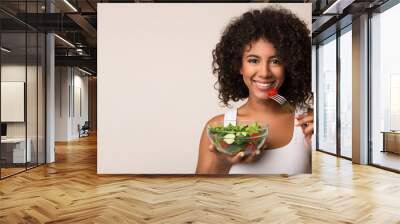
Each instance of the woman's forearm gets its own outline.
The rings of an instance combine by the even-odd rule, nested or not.
[[[229,163],[217,160],[215,160],[207,163],[207,165],[201,166],[197,168],[196,173],[199,174],[228,174],[231,167],[231,163],[230,165]]]

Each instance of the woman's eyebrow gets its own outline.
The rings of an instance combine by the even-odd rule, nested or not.
[[[247,58],[250,57],[260,58],[260,56],[254,54],[250,54],[246,56]]]
[[[250,57],[261,58],[260,56],[254,54],[250,54],[246,56],[246,58]],[[273,55],[269,56],[269,59],[274,58],[280,58],[276,55]]]

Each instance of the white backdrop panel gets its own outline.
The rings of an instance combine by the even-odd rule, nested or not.
[[[219,106],[218,95],[213,86],[216,80],[212,73],[211,67],[212,57],[211,53],[219,39],[224,28],[232,18],[240,15],[251,8],[261,8],[271,4],[265,3],[225,4],[150,4],[113,4],[98,4],[98,158],[98,174],[194,174],[196,165],[200,135],[206,121],[213,116],[222,113],[227,109]],[[293,11],[311,27],[311,4],[281,4]]]

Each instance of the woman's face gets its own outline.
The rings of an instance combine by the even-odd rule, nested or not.
[[[255,97],[261,99],[268,99],[267,90],[274,87],[278,89],[283,84],[284,80],[284,68],[282,63],[278,57],[276,50],[272,44],[264,39],[259,39],[250,45],[246,46],[243,54],[242,61],[242,66],[240,70],[244,81],[249,90],[249,97]]]

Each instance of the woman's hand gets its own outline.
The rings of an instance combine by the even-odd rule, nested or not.
[[[305,113],[296,117],[296,118],[298,121],[296,125],[297,126],[301,126],[305,137],[307,142],[307,143],[311,145],[311,142],[312,136],[314,132],[314,122],[313,109],[309,109],[308,112]]]
[[[248,150],[242,151],[234,155],[229,155],[224,153],[218,152],[213,144],[212,144],[210,145],[209,146],[209,151],[213,153],[214,153],[217,158],[224,163],[228,163],[230,166],[232,165],[240,162],[245,163],[249,163],[254,161],[260,153],[260,150],[256,149],[257,150]]]

